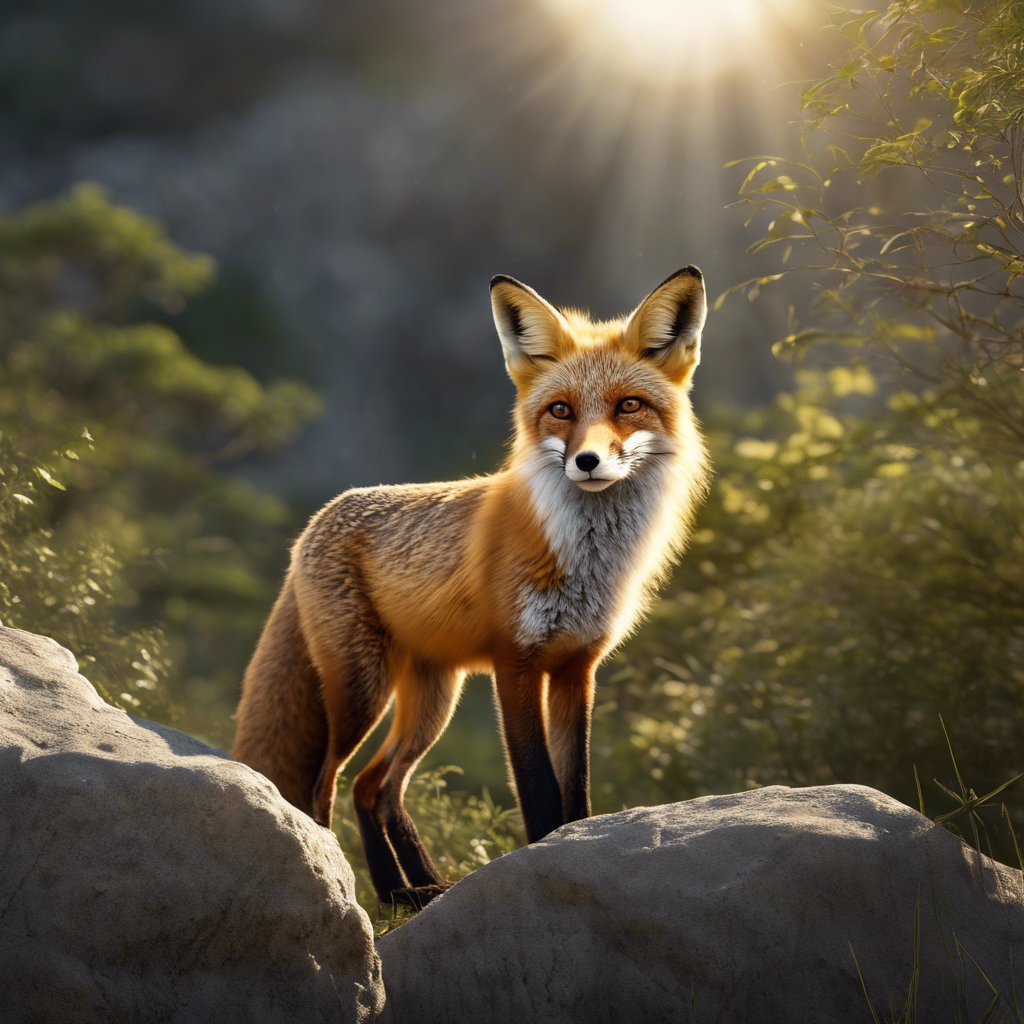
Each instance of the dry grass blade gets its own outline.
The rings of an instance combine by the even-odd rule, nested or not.
[[[848,942],[851,954],[853,958],[859,981],[872,1018],[873,1024],[881,1024],[875,1011],[866,987],[864,980],[852,943]]]
[[[973,813],[977,808],[987,805],[992,798],[1000,793],[1013,783],[1023,777],[1024,773],[1020,773],[979,798],[972,789],[962,797],[954,791],[935,780],[936,784],[947,793],[959,801],[961,806],[952,811],[937,816],[932,820],[937,824],[944,824],[965,813]],[[1016,837],[1014,841],[1016,848]]]

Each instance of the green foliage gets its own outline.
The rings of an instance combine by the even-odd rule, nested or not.
[[[137,598],[124,579],[123,566],[109,541],[103,537],[82,537],[73,546],[60,541],[49,514],[49,488],[66,491],[57,468],[47,469],[56,459],[79,460],[79,451],[92,449],[90,434],[84,434],[36,460],[18,451],[7,437],[0,437],[0,621],[55,636],[76,652],[81,667],[106,699],[120,707],[144,707],[151,714],[166,718],[173,714],[165,693],[159,684],[166,667],[163,659],[164,633],[156,624],[121,629],[114,625]]]
[[[64,198],[0,220],[0,508],[4,529],[0,545],[0,617],[6,623],[50,635],[76,652],[90,678],[116,705],[166,718],[176,706],[181,724],[222,744],[230,734],[227,718],[241,669],[275,587],[273,576],[286,548],[289,513],[283,502],[224,470],[240,456],[277,447],[319,410],[309,389],[290,382],[264,387],[239,368],[211,366],[194,357],[174,331],[151,320],[158,311],[177,310],[212,279],[212,260],[177,250],[157,222],[111,204],[96,187],[85,185]]]
[[[797,390],[763,411],[712,416],[714,460],[719,474],[674,592],[620,659],[598,706],[599,801],[604,807],[770,784],[863,783],[918,805],[915,765],[930,813],[973,799],[953,781],[942,717],[965,774],[980,793],[990,794],[1024,767],[1024,400],[1024,322],[1017,260],[1024,258],[1019,146],[1024,80],[1020,61],[1024,8],[1003,0],[982,3],[898,2],[882,13],[846,11],[835,23],[854,43],[850,55],[805,92],[805,160],[786,166],[777,158],[757,158],[741,189],[752,218],[766,229],[753,248],[779,251],[779,272],[736,286],[752,296],[781,278],[811,270],[815,301],[776,351],[802,363]],[[1003,792],[1018,832],[1024,815],[1018,786]],[[1014,853],[1005,829],[995,851],[1012,861]],[[994,826],[1000,809],[971,806]]]
[[[782,396],[774,410],[734,418],[738,441],[720,433],[713,438],[720,474],[676,590],[625,652],[609,688],[615,696],[599,708],[598,741],[612,757],[602,766],[609,788],[602,798],[636,803],[776,783],[800,785],[850,781],[878,787],[916,806],[915,763],[925,780],[929,806],[940,809],[947,800],[929,781],[950,776],[949,755],[939,716],[946,716],[959,758],[981,791],[991,790],[1018,770],[1024,722],[1018,711],[1024,691],[1024,537],[1018,512],[1024,492],[1024,466],[990,465],[965,446],[958,454],[914,449],[878,432],[878,421],[839,412],[835,384],[845,379],[841,369],[828,375],[807,371],[799,394]],[[769,442],[741,436],[744,426],[777,438]],[[624,736],[618,720],[624,713],[630,731]]]
[[[828,76],[805,90],[805,160],[796,164],[768,157],[756,161],[741,189],[751,220],[768,217],[767,229],[753,249],[784,245],[779,273],[735,286],[753,293],[788,274],[813,272],[818,301],[811,327],[796,329],[779,345],[780,354],[797,355],[831,341],[854,347],[861,355],[881,356],[897,378],[907,377],[929,386],[922,402],[951,404],[958,412],[947,423],[927,422],[933,441],[968,431],[978,448],[1017,457],[1024,451],[1024,334],[1024,293],[1015,284],[1024,272],[1020,132],[1024,109],[1024,9],[1006,0],[951,4],[942,0],[900,0],[881,12],[845,11],[835,16],[836,28],[853,41],[853,48]],[[859,190],[860,204],[844,209],[850,190]]]

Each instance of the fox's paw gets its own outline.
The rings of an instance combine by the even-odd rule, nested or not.
[[[433,899],[449,889],[454,883],[445,881],[438,884],[414,887],[410,886],[391,890],[391,898],[394,903],[409,906],[416,910],[421,910]]]

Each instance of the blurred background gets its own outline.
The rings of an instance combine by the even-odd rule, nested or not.
[[[830,152],[800,102],[806,84],[841,69],[828,94],[860,96],[844,53],[885,40],[866,9],[838,15],[815,0],[503,0],[345,4],[323,0],[118,0],[92,8],[62,0],[10,1],[0,11],[0,188],[4,378],[0,378],[0,422],[8,525],[0,608],[4,621],[52,634],[71,646],[109,698],[228,748],[239,679],[285,568],[288,544],[314,509],[349,486],[441,479],[494,470],[503,456],[513,397],[491,320],[487,284],[495,272],[520,277],[552,302],[618,316],[684,263],[702,267],[711,299],[748,281],[710,314],[693,399],[708,430],[720,474],[688,557],[651,624],[602,674],[595,742],[595,805],[602,810],[774,782],[863,781],[915,801],[914,764],[949,762],[937,715],[962,716],[966,686],[977,714],[962,729],[984,783],[1002,781],[1016,737],[1021,635],[1010,591],[978,599],[1001,615],[978,623],[972,650],[936,655],[953,613],[936,596],[934,629],[911,611],[928,590],[880,544],[908,515],[878,511],[887,500],[916,503],[937,481],[930,451],[974,465],[949,439],[931,447],[911,437],[927,416],[894,422],[892,395],[922,389],[883,369],[866,333],[829,338],[843,318],[869,323],[865,305],[835,304],[817,319],[820,338],[840,343],[798,365],[776,357],[773,344],[797,337],[822,289],[814,273],[760,290],[791,258],[772,245],[800,224],[799,201],[780,219],[736,200],[758,153],[801,161]],[[461,803],[440,805],[446,777],[435,772],[419,784],[436,823],[435,844],[478,843],[448,858],[463,869],[514,841],[515,826],[487,684],[477,679],[426,768],[459,764]],[[862,146],[835,177],[773,178],[760,195],[829,187],[820,216],[868,210],[881,241],[922,188],[898,166],[890,176],[865,174]],[[946,566],[959,541],[948,538],[920,572]],[[997,551],[1017,550],[1011,513]],[[996,645],[1004,661],[970,674]],[[913,124],[921,101],[899,95]],[[825,260],[835,268],[857,241]]]
[[[769,4],[724,0],[697,14],[700,5],[602,0],[347,4],[322,0],[223,0],[162,4],[133,1],[91,9],[63,2],[6,5],[0,19],[0,202],[10,211],[86,180],[101,184],[112,200],[160,218],[177,245],[213,255],[220,269],[215,284],[174,323],[194,351],[213,362],[240,364],[264,381],[284,374],[316,385],[325,413],[286,453],[247,471],[311,507],[347,487],[491,468],[502,452],[512,397],[491,324],[486,286],[495,272],[519,276],[557,304],[587,307],[597,316],[619,315],[680,265],[698,263],[716,294],[757,271],[740,217],[726,212],[743,172],[722,170],[727,159],[792,147],[796,81],[809,76],[806,41],[814,40],[823,14],[811,0]],[[698,400],[729,396],[748,402],[767,398],[784,375],[768,344],[780,331],[779,309],[763,304],[749,309],[726,307],[715,320]]]

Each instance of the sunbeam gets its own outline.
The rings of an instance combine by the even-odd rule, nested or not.
[[[539,194],[589,195],[587,215],[563,259],[581,296],[598,297],[594,312],[604,316],[635,301],[637,292],[666,266],[698,260],[713,290],[758,273],[760,265],[737,238],[743,224],[724,209],[735,196],[739,171],[724,171],[726,162],[756,152],[796,153],[798,131],[793,127],[799,82],[811,74],[811,37],[826,49],[832,44],[816,30],[826,20],[820,0],[672,0],[510,0],[499,9],[480,10],[471,0],[462,0],[463,10],[475,12],[472,28],[453,35],[444,68],[461,67],[481,92],[495,87],[496,108],[532,124],[529,147],[513,155],[523,170],[517,193],[526,220]],[[754,343],[749,338],[779,330],[787,311],[764,305],[741,316],[733,306],[716,313],[721,358],[701,372],[708,387],[727,389],[731,360]],[[771,365],[748,372],[766,379],[778,371]]]

